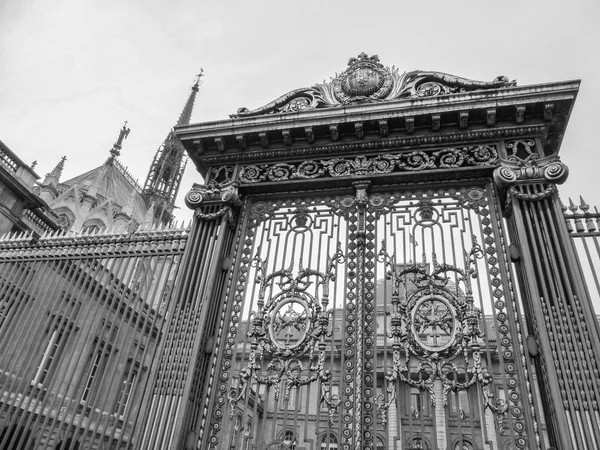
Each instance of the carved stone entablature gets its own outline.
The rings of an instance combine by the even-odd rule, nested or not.
[[[357,58],[350,58],[347,69],[334,77],[331,81],[304,88],[296,89],[253,111],[242,106],[231,118],[268,114],[294,112],[311,109],[335,107],[351,104],[387,101],[403,98],[431,97],[460,92],[511,87],[517,84],[502,75],[490,82],[474,81],[439,72],[430,72],[417,70],[400,74],[397,68],[382,66],[377,55],[369,56],[362,52]]]
[[[311,179],[331,177],[344,177],[362,175],[383,174],[401,172],[409,172],[436,169],[482,166],[495,166],[498,160],[498,154],[495,145],[479,145],[428,151],[418,151],[379,155],[374,157],[358,156],[351,158],[336,158],[325,160],[307,160],[296,164],[280,163],[261,165],[244,165],[239,176],[239,181],[244,184],[253,184],[263,182],[273,182],[297,179]]]
[[[194,184],[192,188],[185,198],[185,202],[188,207],[195,210],[195,216],[202,220],[210,221],[214,220],[227,214],[229,222],[233,225],[237,218],[237,212],[241,204],[238,194],[238,183],[229,180],[219,183],[212,179],[205,185]],[[203,207],[218,206],[221,208],[213,212],[209,212],[203,211]]]

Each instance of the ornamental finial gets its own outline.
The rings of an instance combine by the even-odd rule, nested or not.
[[[130,130],[127,126],[128,121],[125,121],[123,126],[120,132],[119,136],[117,140],[110,151],[111,157],[109,158],[113,159],[119,156],[120,155],[120,151],[122,148],[123,140],[126,139],[130,132]]]
[[[201,68],[199,73],[196,76],[196,78],[193,87],[194,89],[198,89],[199,86],[202,82],[201,78],[205,76],[203,68]]]

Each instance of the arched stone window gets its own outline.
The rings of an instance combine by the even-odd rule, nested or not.
[[[82,232],[85,233],[97,233],[106,229],[106,225],[105,224],[101,219],[95,218],[94,219],[90,219],[85,221],[82,227]]]
[[[287,450],[296,450],[297,442],[298,444],[298,439],[296,433],[291,429],[286,429],[280,433],[280,437],[279,439],[281,443],[279,448]]]
[[[320,449],[323,450],[336,450],[339,448],[338,445],[338,440],[335,434],[331,432],[322,435],[320,442]]]
[[[460,439],[462,440],[457,441],[452,449],[457,450],[473,450],[473,446],[470,441],[469,441],[465,439]]]
[[[54,212],[60,217],[58,222],[62,229],[66,231],[70,229],[75,221],[75,215],[68,207],[65,206],[57,208]]]
[[[408,450],[429,450],[430,448],[427,442],[421,438],[417,437],[413,438],[408,447]]]

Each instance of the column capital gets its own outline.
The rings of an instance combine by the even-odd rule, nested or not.
[[[524,160],[517,157],[509,157],[509,159],[501,159],[499,167],[494,172],[494,180],[499,187],[505,188],[519,184],[545,183],[560,184],[564,183],[568,176],[568,168],[560,159],[557,154],[543,158],[539,158],[535,155],[531,155]]]
[[[521,200],[530,201],[538,201],[548,197],[557,192],[556,185],[564,183],[568,176],[568,168],[557,155],[541,158],[533,154],[524,159],[512,156],[507,159],[501,159],[499,167],[494,170],[493,180],[507,200],[511,197]],[[542,184],[543,186],[533,186]]]
[[[186,206],[191,209],[195,210],[195,216],[202,220],[210,221],[227,214],[230,224],[234,224],[241,204],[238,193],[238,182],[229,180],[219,183],[214,180],[209,180],[206,185],[194,184],[191,190],[186,194],[185,199]],[[219,210],[212,212],[201,211],[206,206],[220,206]]]

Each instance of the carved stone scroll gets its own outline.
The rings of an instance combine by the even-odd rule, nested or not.
[[[400,74],[397,68],[382,65],[377,55],[369,56],[362,52],[357,58],[350,58],[347,69],[333,78],[330,82],[325,82],[309,87],[293,90],[262,107],[252,110],[245,107],[239,108],[236,114],[231,115],[232,118],[279,113],[288,113],[311,109],[337,107],[351,104],[390,101],[405,98],[416,98],[431,97],[469,91],[514,87],[517,83],[501,75],[491,82],[475,81],[443,73],[417,70]]]

